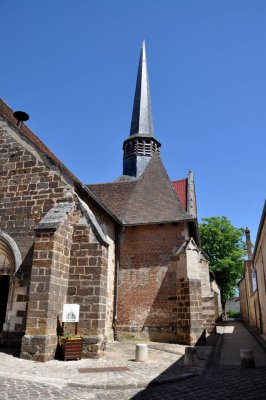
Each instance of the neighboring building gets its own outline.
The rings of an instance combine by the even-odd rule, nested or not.
[[[115,337],[147,337],[153,340],[173,340],[181,343],[194,344],[201,338],[206,329],[210,331],[219,312],[218,298],[219,290],[210,280],[207,256],[200,250],[194,182],[192,171],[185,180],[171,182],[160,159],[160,144],[154,136],[145,49],[143,44],[139,67],[130,134],[124,143],[123,175],[113,183],[94,185],[83,185],[21,121],[17,121],[9,107],[0,100],[0,290],[0,346],[21,346],[21,357],[34,360],[45,361],[54,358],[57,342],[57,336],[60,332],[63,303],[80,303],[79,333],[85,337],[84,356],[98,356],[105,347],[107,339],[111,340]],[[65,327],[71,332],[71,324]]]
[[[244,275],[239,283],[240,295],[240,306],[242,319],[253,327],[258,329],[266,337],[266,257],[266,201],[265,203],[258,231],[255,245],[253,255],[252,254],[250,238],[250,234],[248,228],[246,231],[248,258],[244,265]]]

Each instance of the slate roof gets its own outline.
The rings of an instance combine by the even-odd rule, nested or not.
[[[134,100],[130,132],[130,137],[136,135],[154,137],[154,133],[151,100],[149,82],[147,66],[147,62],[145,45],[145,41],[143,41],[140,57],[137,78]]]
[[[128,182],[124,181],[111,183],[95,184],[86,185],[92,192],[112,213],[118,217],[120,221],[124,221],[126,218],[127,209],[127,205],[130,199],[137,184],[137,180]]]
[[[120,219],[123,224],[128,225],[167,223],[177,222],[192,219],[183,208],[168,176],[160,158],[157,154],[153,154],[142,176],[137,180],[127,182],[123,181],[111,183],[94,185],[86,185],[100,200],[113,213]]]

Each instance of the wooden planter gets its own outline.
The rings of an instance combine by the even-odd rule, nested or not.
[[[61,339],[61,341],[62,357],[64,361],[68,360],[81,359],[82,355],[83,345],[83,338],[78,338],[76,339]]]

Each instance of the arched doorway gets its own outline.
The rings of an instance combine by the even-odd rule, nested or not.
[[[9,300],[11,296],[11,289],[14,278],[15,273],[19,267],[21,263],[21,257],[20,252],[14,240],[7,234],[0,230],[0,335],[3,330],[7,315],[8,310]]]
[[[0,333],[2,332],[4,323],[5,322],[7,306],[8,301],[9,287],[10,283],[10,279],[9,275],[0,275]]]

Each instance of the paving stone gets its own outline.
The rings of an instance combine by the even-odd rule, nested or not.
[[[40,363],[17,358],[15,353],[0,352],[0,400],[16,399],[57,400],[87,400],[91,399],[104,400],[140,400],[144,399],[153,400],[207,400],[226,399],[235,400],[239,399],[266,400],[266,354],[264,348],[260,346],[242,325],[234,322],[233,326],[227,325],[220,329],[224,331],[212,341],[215,347],[206,346],[198,348],[200,364],[199,368],[184,368],[183,361],[185,346],[157,343],[150,343],[148,363],[134,363],[135,343],[110,343],[108,355],[104,360],[87,360],[60,362],[55,360],[44,363]],[[255,356],[259,361],[259,367],[252,369],[241,369],[238,348],[253,348]],[[80,374],[77,368],[94,368],[95,373],[85,374]],[[116,367],[128,368],[128,371],[115,371]],[[101,368],[101,372],[97,373],[97,368]]]

